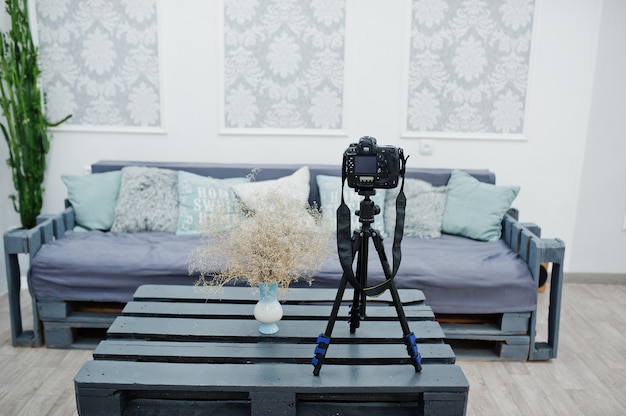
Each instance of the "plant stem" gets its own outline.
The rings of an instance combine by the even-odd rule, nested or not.
[[[0,106],[6,119],[6,125],[0,124],[9,152],[7,163],[11,170],[14,185],[17,195],[10,195],[14,208],[20,215],[23,228],[30,228],[35,225],[43,204],[43,184],[46,167],[46,156],[49,150],[48,127],[59,125],[71,116],[66,117],[57,123],[52,124],[46,119],[44,111],[45,95],[39,88],[39,77],[41,73],[38,63],[38,50],[34,43],[28,19],[28,0],[5,0],[6,10],[11,19],[11,28],[8,33],[2,32],[0,43]]]

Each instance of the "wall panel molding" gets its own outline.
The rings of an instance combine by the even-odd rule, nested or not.
[[[221,82],[222,86],[221,107],[221,132],[237,134],[343,134],[344,118],[344,49],[346,0],[339,0],[330,2],[298,0],[250,1],[222,0],[221,5],[223,62]]]
[[[528,104],[528,90],[535,9],[535,0],[499,0],[495,1],[477,0],[411,0],[410,5],[407,42],[408,56],[406,67],[406,82],[403,106],[402,130],[405,137],[490,139],[524,139],[525,124]]]
[[[71,112],[73,116],[57,130],[161,132],[163,124],[160,53],[159,47],[158,0],[133,1],[127,0],[59,0],[54,1],[36,1],[36,22],[42,74],[42,85],[47,97],[47,116],[52,121],[60,119]]]

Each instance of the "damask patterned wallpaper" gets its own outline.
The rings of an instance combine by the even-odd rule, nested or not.
[[[411,0],[410,45],[404,128],[407,135],[449,134],[518,135],[523,132],[535,0]],[[227,130],[342,131],[344,119],[344,51],[346,0],[223,0],[223,69],[222,126]],[[49,118],[53,121],[73,113],[66,125],[117,127],[160,127],[162,123],[158,35],[157,0],[35,0],[44,90],[47,94]]]
[[[83,125],[127,127],[159,127],[161,123],[161,111],[157,16],[156,0],[36,0],[36,6],[43,88],[47,95],[48,119],[55,121],[70,113],[74,115],[65,125]]]
[[[412,0],[411,38],[406,126],[407,132],[422,133],[432,132],[506,134],[522,134],[523,130],[534,8],[534,0]]]
[[[341,129],[343,125],[344,30],[345,26],[345,0],[224,0],[224,106],[223,123],[225,128],[313,129]]]

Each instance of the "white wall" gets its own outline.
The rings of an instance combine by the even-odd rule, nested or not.
[[[623,43],[626,38],[626,3],[622,0],[605,0],[603,9],[591,109],[579,195],[578,206],[573,239],[570,249],[571,255],[570,269],[582,272],[593,272],[600,270],[609,273],[624,273],[626,268],[626,189],[623,184],[626,177],[626,136],[626,48]]]
[[[496,172],[499,184],[517,184],[522,189],[514,205],[520,209],[522,221],[535,222],[542,227],[544,236],[561,238],[567,245],[566,271],[587,271],[589,266],[580,259],[571,260],[572,250],[590,229],[591,219],[577,215],[578,208],[586,210],[585,197],[597,179],[594,169],[602,163],[587,146],[599,134],[615,137],[617,122],[599,126],[599,115],[594,116],[590,106],[600,105],[608,93],[592,95],[594,86],[608,85],[609,80],[599,82],[594,76],[601,22],[615,27],[618,16],[602,20],[603,0],[537,0],[539,12],[535,22],[537,35],[534,42],[526,141],[453,140],[437,139],[433,141],[434,153],[430,156],[419,155],[419,140],[401,138],[402,94],[407,32],[406,1],[348,0],[346,31],[346,75],[345,80],[346,136],[232,136],[219,134],[219,34],[218,1],[185,0],[174,2],[161,0],[160,19],[165,134],[147,134],[55,131],[46,182],[44,212],[59,212],[67,192],[59,177],[63,173],[81,174],[84,167],[100,159],[114,159],[280,163],[341,163],[341,156],[347,145],[363,135],[375,135],[380,143],[403,147],[412,166],[471,168],[487,168]],[[5,198],[11,190],[8,169],[0,164],[0,225],[3,230],[19,221]],[[624,264],[608,257],[605,261],[592,263],[594,272],[626,272]],[[602,47],[617,51],[625,36],[610,38],[602,32]],[[623,221],[623,196],[606,195],[607,203],[621,203]],[[0,158],[6,159],[6,145],[0,145]],[[610,66],[606,58],[598,62],[600,66]],[[618,79],[620,74],[611,72],[605,75]],[[621,0],[606,0],[610,5]]]

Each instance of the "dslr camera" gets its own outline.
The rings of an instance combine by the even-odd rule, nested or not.
[[[378,146],[375,138],[368,136],[360,137],[359,143],[353,143],[345,150],[343,158],[343,173],[347,180],[348,186],[358,191],[380,188],[385,189],[397,187],[403,168],[401,165],[405,161],[402,149],[391,146]]]

